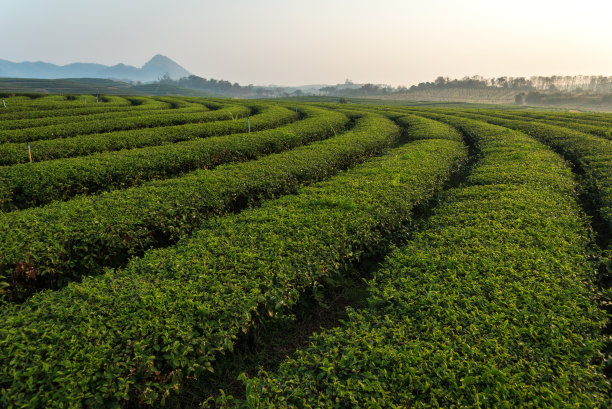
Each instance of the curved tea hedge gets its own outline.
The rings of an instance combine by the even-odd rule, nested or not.
[[[79,135],[98,134],[124,130],[132,130],[146,128],[154,128],[204,122],[213,120],[230,119],[234,117],[243,117],[252,112],[246,105],[228,105],[226,109],[209,112],[189,112],[155,113],[133,117],[108,119],[110,118],[97,119],[89,118],[85,121],[72,122],[48,125],[44,126],[0,131],[0,143],[13,142],[28,142],[53,139],[60,139],[74,137]]]
[[[102,120],[106,119],[113,120],[120,118],[125,118],[141,116],[151,113],[164,114],[180,112],[193,112],[198,111],[203,112],[207,112],[207,108],[204,104],[189,103],[189,105],[183,107],[182,104],[174,104],[167,102],[168,106],[153,108],[146,110],[133,110],[125,109],[121,111],[96,113],[82,115],[57,116],[8,120],[7,119],[0,121],[0,130],[23,129],[58,124],[64,124],[82,121],[85,117],[89,120]]]
[[[602,342],[600,332],[605,315],[596,308],[592,270],[588,257],[586,221],[577,203],[571,172],[556,154],[523,134],[469,120],[447,118],[474,139],[482,155],[464,187],[452,189],[441,198],[441,205],[418,233],[404,246],[391,254],[369,284],[370,295],[364,308],[351,311],[343,326],[314,336],[309,347],[298,352],[273,373],[263,373],[248,382],[247,401],[252,408],[291,407],[325,408],[436,407],[604,407],[611,390],[598,363]]]
[[[98,274],[104,266],[115,267],[123,263],[129,256],[140,253],[147,248],[170,244],[187,235],[203,221],[213,215],[226,213],[263,199],[294,192],[299,185],[323,179],[345,168],[382,151],[396,142],[399,130],[392,122],[374,114],[368,114],[358,120],[352,130],[332,138],[277,154],[272,154],[255,161],[223,165],[213,171],[201,170],[177,179],[151,183],[130,189],[107,193],[99,196],[87,196],[43,207],[0,215],[0,272],[12,281],[13,298],[18,298],[20,289],[26,290],[51,283],[59,284],[80,276]],[[330,128],[309,127],[292,136],[281,150],[334,136]],[[20,226],[16,230],[9,226]]]
[[[236,334],[253,326],[259,311],[275,316],[294,303],[301,292],[326,276],[337,274],[345,265],[369,254],[384,251],[397,232],[401,231],[414,206],[429,199],[466,157],[466,149],[461,143],[449,140],[430,139],[410,143],[324,182],[239,214],[209,221],[191,237],[170,248],[148,252],[143,258],[134,260],[125,268],[69,285],[63,290],[35,295],[21,307],[9,307],[0,318],[0,389],[4,391],[1,402],[8,405],[34,407],[95,406],[117,404],[128,400],[153,403],[161,401],[185,379],[207,371],[218,354],[231,349]]]
[[[536,114],[529,112],[514,112],[510,113],[502,111],[485,112],[483,111],[467,111],[468,113],[479,114],[492,114],[496,117],[509,120],[532,121],[542,122],[551,125],[563,127],[582,132],[588,133],[608,139],[612,139],[612,123],[603,121],[587,120],[576,118],[540,113]]]
[[[245,130],[245,120],[238,121],[238,119],[247,117],[252,111],[248,106],[230,105],[224,108],[209,112],[169,114],[139,117],[134,118],[129,123],[149,124],[145,129],[135,129],[97,134],[86,134],[78,136],[35,141],[28,144],[24,143],[8,143],[0,144],[0,166],[5,166],[29,162],[30,153],[35,162],[63,158],[87,155],[94,153],[152,146],[182,141],[200,137],[228,134]],[[256,116],[252,119],[255,125],[261,126],[260,117]],[[276,115],[280,121],[279,112],[272,109],[267,115]],[[115,127],[121,128],[125,126],[125,120]],[[110,122],[102,119],[100,122],[106,125]],[[114,127],[112,123],[107,126],[109,130]],[[186,126],[178,126],[189,122],[193,123]],[[266,112],[270,108],[263,108],[262,113]]]
[[[406,136],[409,140],[430,139],[447,139],[463,142],[464,136],[454,128],[441,122],[414,115],[399,114],[396,120],[398,124],[405,129]]]
[[[525,132],[545,144],[550,146],[579,167],[585,174],[587,186],[582,187],[586,192],[607,225],[607,229],[612,230],[612,141],[586,133],[581,132],[558,126],[532,121],[513,120],[490,116],[478,116],[478,118],[495,124]]]
[[[240,131],[246,131],[247,125],[243,118],[241,121],[224,121],[212,123],[184,125],[173,129],[168,135],[158,131],[150,133],[149,138],[158,144],[162,141],[171,141],[173,137],[186,142],[121,151],[99,153],[84,157],[70,158],[11,166],[0,167],[0,184],[8,194],[0,198],[0,208],[6,210],[38,206],[56,200],[65,200],[78,194],[91,193],[137,185],[151,179],[165,178],[203,167],[210,167],[224,162],[247,159],[270,148],[268,140],[273,135],[291,132],[291,126],[274,130],[214,137],[210,136]],[[282,107],[273,106],[250,118],[252,130],[259,130],[276,127],[293,121],[298,116],[295,112]],[[328,118],[322,119],[321,127],[330,127]],[[335,113],[336,118],[345,116]],[[334,116],[334,112],[326,115]]]
[[[612,141],[605,139],[612,115],[512,110],[367,105],[165,97],[144,97],[44,96],[9,96],[9,109],[0,109],[0,133],[55,138],[29,142],[35,163],[9,164],[28,159],[24,143],[0,143],[0,187],[0,408],[192,407],[195,401],[256,408],[273,407],[543,407],[606,408],[611,406],[609,331],[606,321],[606,260],[612,210]],[[281,336],[282,351],[298,343],[305,331],[292,316],[309,316],[308,328],[332,324],[337,312],[311,314],[309,298],[325,283],[345,283],[387,255],[385,262],[367,281],[367,299],[351,308],[346,319],[314,336],[279,367],[266,363],[267,370],[254,377],[258,359],[269,359],[268,351],[249,352],[264,340]],[[84,133],[130,126],[148,126],[140,129],[56,138],[60,129]],[[227,366],[246,383],[246,397],[229,398],[242,383],[228,380]],[[250,132],[233,107],[251,115]],[[178,120],[209,121],[175,126],[158,126]],[[579,203],[596,216],[591,229]],[[558,153],[574,164],[574,176]],[[219,395],[203,397],[219,386]]]
[[[64,115],[48,116],[36,118],[14,119],[5,119],[0,122],[0,130],[20,129],[50,125],[71,123],[86,120],[114,120],[120,118],[125,118],[136,117],[151,114],[167,114],[197,112],[204,112],[219,109],[226,104],[207,99],[203,100],[199,99],[189,100],[183,97],[157,97],[152,101],[156,103],[144,105],[146,109],[135,109],[136,107],[127,107],[117,111],[94,113],[84,113],[72,115]]]
[[[127,110],[146,110],[164,108],[170,108],[171,104],[151,98],[143,97],[130,97],[131,102],[124,98],[111,96],[105,96],[108,102],[95,103],[95,96],[92,102],[85,105],[72,106],[66,107],[65,100],[60,100],[46,107],[37,106],[33,106],[29,103],[17,108],[13,110],[11,106],[0,110],[0,119],[5,120],[51,117],[63,116],[84,115],[108,112],[124,112]]]
[[[14,112],[35,110],[39,112],[45,111],[68,110],[78,108],[96,103],[96,96],[83,94],[79,95],[40,95],[30,94],[26,96],[3,97],[7,104],[2,109],[1,113],[4,115],[10,114]],[[132,105],[138,105],[145,102],[152,103],[151,99],[147,97],[139,97],[103,96],[100,100],[104,106],[117,106],[124,107]]]

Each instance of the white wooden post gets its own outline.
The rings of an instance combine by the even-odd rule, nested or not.
[[[6,103],[4,99],[2,100],[4,108],[6,108]]]
[[[248,133],[252,132],[251,131],[250,121],[250,117],[247,118],[248,129]]]
[[[27,144],[29,159],[30,164],[32,161],[32,157],[31,152],[30,145],[28,142]]]

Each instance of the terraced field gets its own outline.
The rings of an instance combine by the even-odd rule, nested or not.
[[[76,408],[197,407],[274,408],[532,407],[604,408],[612,406],[610,324],[612,253],[612,114],[578,114],[511,110],[418,107],[165,97],[11,96],[0,118],[0,408]]]

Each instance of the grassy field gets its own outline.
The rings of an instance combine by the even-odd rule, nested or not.
[[[247,100],[167,96],[75,95],[64,95],[8,94],[0,113],[0,408],[381,408],[490,407],[611,408],[612,355],[610,321],[612,294],[612,114],[571,112],[489,104],[499,99],[484,99],[479,105],[456,102],[419,102],[311,97],[279,100]]]

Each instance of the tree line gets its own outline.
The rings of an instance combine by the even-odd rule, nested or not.
[[[464,77],[461,79],[451,79],[447,77],[438,76],[433,82],[424,82],[411,86],[408,90],[413,90],[437,88],[498,88],[523,91],[547,91],[556,92],[560,91],[565,92],[581,91],[602,92],[608,92],[612,91],[612,76],[589,76],[585,75],[569,76],[542,76],[520,77],[510,77],[504,76],[496,78],[486,78],[476,75],[469,77]]]
[[[570,92],[612,93],[612,76],[547,76],[513,77],[504,76],[495,78],[487,78],[477,75],[464,77],[460,79],[453,79],[441,76],[430,82],[422,82],[409,87],[367,83],[363,84],[355,84],[349,80],[343,84],[321,87],[317,92],[305,93],[298,89],[287,87],[243,85],[224,80],[208,79],[194,75],[175,80],[166,75],[160,79],[158,83],[175,85],[180,87],[206,91],[217,94],[238,97],[280,97],[287,96],[320,95],[350,97],[363,97],[381,95],[401,94],[418,91],[452,89],[504,89],[519,92],[525,100],[538,98],[539,93]]]

